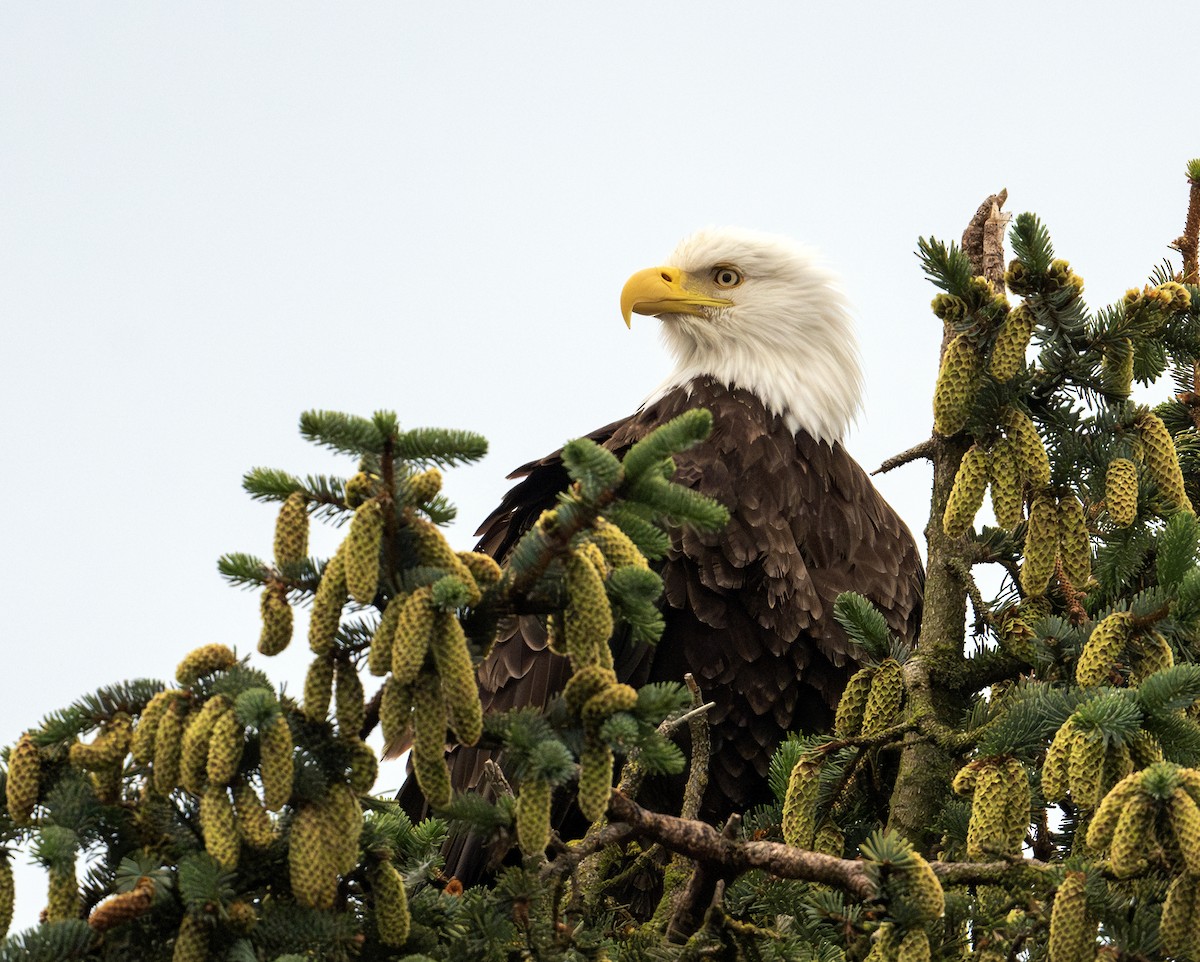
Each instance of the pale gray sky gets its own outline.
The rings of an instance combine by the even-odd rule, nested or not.
[[[169,677],[184,652],[215,640],[249,651],[257,639],[257,597],[224,587],[214,566],[222,551],[269,552],[274,513],[240,492],[242,471],[260,463],[303,473],[351,468],[303,443],[294,429],[302,409],[397,410],[406,424],[474,428],[493,443],[483,465],[449,473],[446,491],[460,505],[459,546],[504,492],[506,471],[634,408],[668,371],[652,318],[624,330],[616,303],[628,274],[659,262],[682,235],[704,224],[734,224],[791,235],[823,250],[857,304],[868,384],[865,412],[848,446],[868,468],[928,435],[939,326],[927,309],[932,293],[911,253],[920,234],[956,238],[980,199],[1006,185],[1012,211],[1037,210],[1099,305],[1141,281],[1183,226],[1184,162],[1198,154],[1195,70],[1184,45],[1200,25],[1200,5],[1099,3],[485,3],[9,3],[0,6],[0,401],[4,410],[0,601],[7,666],[0,703],[0,743],[96,685],[133,676]],[[914,530],[925,524],[928,470],[917,464],[879,482]],[[298,685],[307,661],[302,641],[264,668]],[[34,920],[45,893],[22,875],[16,925]]]

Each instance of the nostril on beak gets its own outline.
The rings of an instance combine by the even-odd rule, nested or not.
[[[664,281],[669,282],[674,281],[674,277],[672,273],[668,271],[664,270],[660,272],[660,276]]]

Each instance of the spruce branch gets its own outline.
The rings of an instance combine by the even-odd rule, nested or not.
[[[937,440],[932,437],[904,451],[887,459],[877,468],[871,472],[872,476],[887,473],[897,468],[917,460],[923,459],[932,460],[937,450]]]

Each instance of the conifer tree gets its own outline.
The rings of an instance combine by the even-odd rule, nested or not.
[[[1179,267],[1167,261],[1112,306],[1089,309],[1079,273],[1053,249],[1048,228],[1032,213],[1014,218],[1005,266],[1003,194],[987,199],[958,245],[922,238],[918,251],[944,337],[929,438],[884,467],[925,458],[934,464],[925,620],[913,651],[893,639],[881,614],[853,593],[839,597],[834,616],[868,656],[844,690],[832,732],[797,734],[778,747],[769,776],[774,802],[711,827],[695,819],[707,754],[704,693],[680,682],[629,688],[614,673],[608,637],[621,625],[651,644],[663,630],[654,562],[669,548],[668,526],[721,527],[724,508],[670,481],[674,455],[706,435],[711,419],[696,410],[662,427],[619,459],[586,439],[563,449],[570,485],[503,562],[450,546],[442,471],[482,456],[485,442],[469,432],[402,428],[394,414],[305,413],[303,436],[349,458],[345,478],[255,468],[244,479],[250,496],[278,506],[270,559],[231,553],[218,563],[229,582],[261,593],[257,656],[220,642],[182,654],[175,679],[113,683],[46,717],[6,750],[0,834],[6,846],[26,842],[47,873],[44,921],[0,946],[0,960],[226,960],[789,959],[890,962],[978,958],[1089,962],[1098,955],[1149,960],[1200,957],[1200,521],[1200,161],[1189,164],[1190,198]],[[547,709],[484,716],[473,673],[509,612],[541,615],[572,673],[562,698]],[[415,825],[393,800],[372,795],[379,762],[366,740],[377,728],[391,747],[412,747],[412,768],[434,815]],[[498,802],[453,791],[444,755],[446,744],[487,745],[503,759]],[[470,830],[504,857],[493,875],[469,890],[441,871],[446,838]],[[680,813],[651,812],[636,801],[645,775],[687,771],[688,787]],[[299,699],[279,690],[263,668],[290,644],[307,644],[313,658]],[[593,823],[581,839],[560,837],[551,809],[566,798]],[[339,524],[345,538],[331,558],[309,557],[309,525]],[[12,917],[11,863],[0,857],[0,924]],[[630,907],[629,883],[648,879],[654,905]],[[293,638],[294,607],[312,605],[307,639]],[[977,573],[991,568],[1002,588],[987,599]],[[989,494],[996,525],[978,520]],[[687,729],[690,758],[675,738]]]

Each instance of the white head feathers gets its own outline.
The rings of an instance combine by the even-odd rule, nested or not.
[[[698,314],[660,314],[663,338],[677,362],[674,370],[647,403],[701,375],[709,375],[724,383],[750,390],[761,398],[768,409],[783,416],[791,431],[803,430],[828,443],[840,440],[859,410],[863,388],[857,341],[847,303],[836,281],[812,252],[784,237],[731,228],[707,228],[693,234],[680,243],[667,262],[698,281],[714,277],[716,268],[734,268],[743,278],[735,288],[713,292],[734,303],[726,307],[706,307]]]

